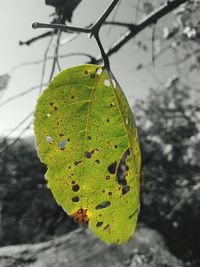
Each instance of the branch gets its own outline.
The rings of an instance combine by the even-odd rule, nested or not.
[[[49,31],[45,33],[38,36],[32,38],[26,41],[19,41],[19,44],[20,46],[25,45],[29,46],[30,45],[34,42],[44,38],[47,37],[51,36],[52,34],[56,34],[57,32],[57,30],[53,30],[55,31]]]
[[[124,45],[130,40],[147,27],[153,24],[157,23],[158,20],[162,18],[166,15],[171,12],[182,4],[187,2],[190,0],[175,0],[171,1],[168,1],[158,9],[151,13],[138,24],[133,26],[133,28],[125,33],[108,51],[106,56],[110,56],[115,53]],[[97,62],[101,62],[101,58],[97,58]]]

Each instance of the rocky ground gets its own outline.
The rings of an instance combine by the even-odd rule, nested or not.
[[[86,229],[78,229],[68,234],[43,243],[22,245],[8,246],[0,248],[0,266],[3,267],[79,267],[121,267],[125,266],[130,267],[184,267],[183,263],[169,252],[162,237],[158,233],[157,231],[144,227],[140,227],[132,238],[127,244],[120,246],[108,245],[102,242]]]

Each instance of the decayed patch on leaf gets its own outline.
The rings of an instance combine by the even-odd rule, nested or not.
[[[137,219],[139,203],[139,181],[141,158],[134,118],[125,96],[113,75],[99,65],[83,65],[65,70],[56,76],[40,97],[36,106],[34,128],[39,159],[49,167],[46,177],[50,189],[58,204],[62,206],[64,210],[78,222],[89,226],[92,231],[101,239],[106,242],[120,244],[126,242],[135,230]]]

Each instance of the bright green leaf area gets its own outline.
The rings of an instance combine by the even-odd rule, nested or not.
[[[106,242],[120,244],[126,242],[135,230],[139,207],[139,186],[141,157],[133,115],[124,94],[112,73],[97,65],[81,65],[63,71],[55,77],[48,87],[39,98],[36,106],[34,128],[39,159],[49,167],[46,176],[48,184],[58,204],[71,216],[77,221],[84,224],[89,224],[90,229],[101,239]]]

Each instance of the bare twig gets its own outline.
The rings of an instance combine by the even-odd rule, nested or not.
[[[56,61],[57,63],[58,57],[59,44],[60,40],[62,31],[60,29],[58,33],[56,45],[54,53],[54,58],[51,72],[50,76],[49,81],[50,82],[52,78],[55,71]]]
[[[47,37],[51,36],[52,34],[56,34],[57,30],[53,30],[55,31],[49,31],[45,33],[30,39],[26,41],[19,41],[19,44],[20,46],[25,45],[29,46],[30,45],[34,42]]]
[[[192,188],[187,194],[185,194],[184,198],[181,199],[174,207],[166,217],[170,220],[179,209],[180,211],[180,209],[192,195],[194,192],[200,189],[200,183],[199,183],[194,186]]]
[[[44,79],[45,71],[47,58],[50,47],[53,40],[54,34],[52,34],[46,49],[44,56],[42,71],[41,80],[40,86],[39,93],[40,94],[42,90]]]
[[[27,94],[39,88],[40,88],[41,84],[39,85],[37,85],[30,88],[20,93],[6,99],[2,102],[0,104],[0,108],[4,106],[6,104],[19,98],[26,95]],[[42,85],[42,86],[46,86],[47,84],[45,83],[43,84]]]

